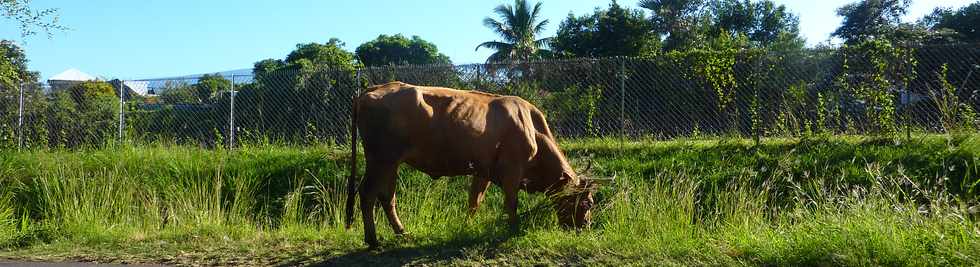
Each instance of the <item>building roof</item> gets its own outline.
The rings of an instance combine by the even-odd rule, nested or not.
[[[143,96],[147,95],[150,91],[149,85],[151,84],[147,81],[124,81],[123,84],[131,90],[136,93]]]
[[[48,79],[50,81],[92,81],[97,79],[93,76],[73,68],[72,68],[55,75]]]

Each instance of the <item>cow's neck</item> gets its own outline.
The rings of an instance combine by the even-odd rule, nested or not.
[[[549,181],[548,191],[563,191],[574,188],[579,185],[579,180],[577,175],[568,162],[563,154],[553,142],[546,141],[544,146],[539,146],[537,161],[537,165],[541,167],[542,175],[540,176],[555,180]]]

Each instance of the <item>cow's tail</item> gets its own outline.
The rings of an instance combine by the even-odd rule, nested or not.
[[[351,115],[350,140],[351,152],[349,165],[350,173],[347,184],[347,194],[345,214],[345,229],[350,229],[351,225],[353,224],[355,199],[357,194],[358,179],[357,172],[357,146],[358,142],[357,119],[357,103],[356,99],[352,102]]]

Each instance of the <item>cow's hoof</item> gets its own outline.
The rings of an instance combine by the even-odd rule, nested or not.
[[[401,240],[410,241],[413,239],[411,233],[407,232],[403,232],[395,235],[395,238]]]
[[[377,241],[372,241],[374,242],[368,241],[366,242],[368,246],[368,250],[375,250],[379,248],[380,248],[380,243]]]

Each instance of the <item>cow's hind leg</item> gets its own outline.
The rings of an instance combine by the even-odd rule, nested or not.
[[[385,168],[382,173],[378,174],[384,177],[380,180],[378,198],[390,225],[396,235],[404,235],[405,230],[397,214],[396,205],[396,191],[397,169],[397,164],[392,164],[389,168]]]
[[[374,208],[380,192],[388,183],[387,179],[392,179],[395,177],[385,175],[389,169],[394,169],[398,165],[390,163],[383,163],[369,160],[366,167],[366,172],[360,188],[360,203],[364,227],[364,241],[372,248],[377,248],[379,244],[376,233],[376,225],[374,219]]]

